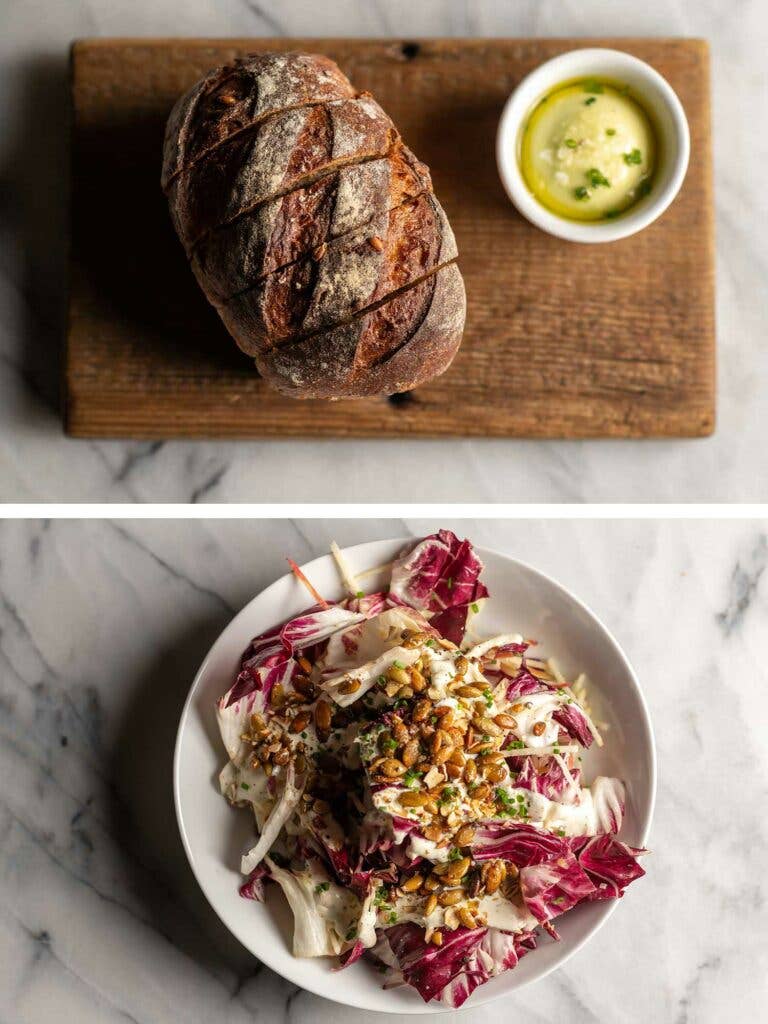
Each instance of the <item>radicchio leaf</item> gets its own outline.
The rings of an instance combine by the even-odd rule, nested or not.
[[[520,766],[514,782],[516,788],[527,789],[533,792],[539,793],[551,800],[561,803],[573,803],[576,795],[573,790],[568,784],[562,768],[554,758],[548,758],[543,772],[536,768],[532,757],[513,758],[515,769],[519,761]],[[575,784],[579,785],[581,773],[579,767],[570,769],[570,774]]]
[[[588,899],[597,890],[571,850],[567,849],[566,853],[552,860],[522,868],[519,875],[520,890],[528,910],[542,923],[550,920],[571,909],[584,899]]]
[[[498,858],[511,861],[519,868],[535,865],[567,855],[570,851],[566,840],[546,831],[524,823],[512,824],[489,822],[476,829],[472,845],[472,855],[475,860],[482,861]]]
[[[628,846],[609,834],[592,837],[575,837],[570,840],[571,848],[579,862],[597,889],[586,899],[597,900],[617,898],[622,896],[627,885],[646,874],[636,859],[647,851]]]
[[[425,943],[423,930],[414,924],[408,923],[388,928],[385,933],[390,949],[404,980],[415,988],[426,1002],[438,998],[452,1008],[459,1008],[477,987],[501,972],[516,966],[519,958],[535,946],[535,939],[531,932],[513,933],[491,928],[468,929],[461,927],[445,934],[442,946],[438,947]]]
[[[576,702],[565,704],[552,714],[552,718],[574,739],[586,747],[591,746],[594,738],[583,712]]]
[[[260,902],[264,902],[265,894],[265,879],[269,878],[269,869],[262,864],[260,864],[252,871],[246,880],[239,888],[239,895],[244,898],[254,900]]]
[[[419,542],[396,559],[393,565],[390,589],[394,597],[417,609],[434,613],[430,623],[443,636],[459,644],[463,638],[470,605],[488,595],[487,588],[478,580],[484,566],[467,540],[461,541],[450,531],[442,530]]]

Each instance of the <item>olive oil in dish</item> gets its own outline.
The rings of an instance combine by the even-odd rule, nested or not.
[[[524,180],[534,197],[543,205],[560,216],[577,221],[600,221],[616,217],[628,210],[651,191],[658,149],[653,125],[646,111],[625,86],[603,80],[584,79],[562,84],[543,97],[530,114],[522,132],[519,159]]]

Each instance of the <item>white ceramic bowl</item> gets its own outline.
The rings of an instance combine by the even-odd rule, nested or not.
[[[384,992],[380,974],[364,961],[335,973],[330,959],[296,959],[291,954],[292,917],[278,887],[269,887],[266,905],[240,898],[239,858],[253,832],[252,816],[231,808],[218,793],[217,775],[225,760],[214,716],[214,702],[230,686],[243,652],[253,636],[296,614],[308,605],[307,593],[291,574],[284,576],[256,597],[235,617],[210,650],[193,683],[179,724],[174,763],[174,794],[179,827],[191,867],[207,899],[226,926],[260,961],[299,986],[348,1006],[393,1013],[432,1013],[446,1010],[440,1003],[425,1004],[414,990],[404,987]],[[486,568],[483,577],[492,595],[475,624],[486,634],[514,630],[540,641],[539,651],[555,654],[566,676],[586,670],[599,703],[599,717],[610,724],[603,749],[586,751],[585,768],[588,782],[597,774],[618,775],[627,785],[627,807],[621,838],[635,846],[646,843],[655,796],[655,752],[649,715],[633,671],[617,643],[593,613],[553,580],[505,555],[479,549]],[[524,958],[516,968],[479,987],[466,1005],[477,1006],[545,976],[568,959],[605,921],[619,901],[605,901],[579,907],[557,920],[562,939],[558,944],[542,936],[539,948]],[[408,541],[402,539],[361,544],[344,552],[355,573],[387,564]],[[332,557],[322,556],[302,568],[325,598],[340,599],[343,593]],[[620,902],[641,908],[644,894],[642,880]],[[365,578],[366,592],[386,584],[389,574]]]
[[[688,124],[683,108],[676,94],[664,78],[648,64],[622,51],[598,48],[586,48],[567,52],[542,64],[522,80],[506,102],[498,127],[496,153],[500,176],[508,195],[520,213],[536,226],[553,235],[570,241],[586,243],[610,242],[630,236],[652,223],[666,210],[680,189],[688,166],[690,143]],[[561,217],[544,207],[531,192],[521,172],[519,160],[520,137],[529,114],[540,98],[555,87],[570,80],[583,77],[612,79],[627,84],[650,113],[659,137],[661,162],[655,173],[652,192],[617,219],[594,222],[578,222]]]

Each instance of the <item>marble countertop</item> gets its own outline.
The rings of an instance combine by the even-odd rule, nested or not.
[[[60,521],[5,521],[0,535],[0,1020],[21,1024],[134,1022],[140,1024],[284,1021],[293,1024],[382,1024],[399,1018],[349,1011],[295,988],[255,961],[218,923],[190,874],[177,832],[171,798],[171,759],[176,726],[187,688],[208,647],[235,611],[284,571],[286,553],[301,562],[326,551],[332,538],[344,545],[450,527],[482,544],[522,558],[559,579],[588,603],[615,633],[638,672],[654,720],[659,756],[659,787],[647,877],[630,889],[607,924],[562,970],[494,1006],[496,1014],[537,1022],[699,1024],[757,1020],[766,1001],[768,749],[765,742],[765,694],[768,688],[768,522],[590,521],[405,521]],[[488,1008],[445,1017],[480,1024]]]
[[[480,501],[753,501],[765,498],[765,444],[768,296],[767,188],[768,137],[762,127],[768,100],[768,7],[759,0],[705,0],[696,4],[617,1],[499,0],[342,0],[320,4],[297,0],[174,0],[98,0],[66,2],[7,0],[0,49],[0,359],[0,500],[221,501],[341,501],[390,499],[395,483],[400,494],[420,494],[424,463],[446,459],[464,468],[462,493]],[[634,442],[412,441],[90,442],[64,438],[58,408],[61,333],[66,260],[67,47],[74,37],[100,35],[405,35],[682,35],[707,37],[711,42],[714,104],[719,360],[719,416],[716,436],[703,440]],[[431,500],[456,500],[456,473],[430,479]]]

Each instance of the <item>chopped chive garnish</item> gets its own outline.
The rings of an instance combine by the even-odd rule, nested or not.
[[[606,128],[606,135],[610,136],[614,136],[616,134],[616,130],[612,128],[608,128],[607,130]]]
[[[588,98],[588,99],[584,101],[586,106],[587,105],[591,105],[596,102],[596,96],[592,96]]]
[[[624,162],[628,165],[637,165],[641,164],[642,160],[641,152],[638,148],[634,148],[630,153],[623,154]]]
[[[401,670],[405,668],[405,666],[401,661],[397,660],[393,661],[393,667],[394,667]]]
[[[602,186],[605,187],[610,187],[610,182],[598,168],[591,168],[587,173],[587,177],[591,186],[595,188]]]
[[[578,144],[576,140],[571,138],[567,138],[563,141],[565,146],[571,149],[575,149]]]
[[[602,84],[596,80],[590,80],[584,83],[584,91],[588,93],[602,94],[604,92],[604,88]]]
[[[243,790],[247,790],[251,789],[249,784],[245,782],[241,782],[240,785]]]
[[[365,594],[363,591],[358,591],[355,595],[357,599],[361,599],[364,598]]]
[[[330,883],[324,882],[316,885],[315,889],[315,893],[318,894],[322,893],[328,890]]]
[[[574,189],[574,194],[575,198],[580,200],[584,200],[589,198],[589,194],[587,188],[583,186],[579,186]]]

